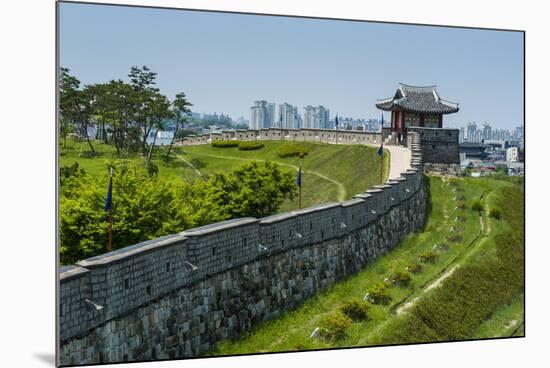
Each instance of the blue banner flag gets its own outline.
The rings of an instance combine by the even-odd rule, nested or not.
[[[379,157],[382,157],[383,155],[383,142],[379,148],[378,153]]]
[[[301,189],[302,179],[302,170],[301,161],[300,164],[299,169],[297,177],[296,182],[299,188],[300,187]]]
[[[381,125],[383,128],[384,124],[384,117],[382,112],[381,117]]]
[[[112,177],[111,175],[109,185],[108,187],[106,200],[104,210],[107,211],[111,210],[112,202]]]
[[[335,126],[337,129],[339,124],[338,119],[338,115],[336,115],[335,122]]]

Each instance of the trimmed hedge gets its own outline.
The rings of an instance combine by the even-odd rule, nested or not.
[[[250,150],[255,150],[260,149],[264,147],[264,144],[260,142],[240,142],[238,146],[239,150],[245,150],[243,151]]]
[[[212,142],[212,147],[219,148],[232,148],[237,147],[241,150],[255,150],[263,148],[264,144],[260,142],[255,142],[231,140],[217,140]]]
[[[303,145],[297,144],[282,144],[277,151],[277,153],[280,158],[295,157],[304,157],[312,150],[308,147]]]
[[[214,140],[216,141],[212,141],[212,147],[219,148],[225,148],[238,147],[241,142],[240,141],[236,141],[218,140]]]

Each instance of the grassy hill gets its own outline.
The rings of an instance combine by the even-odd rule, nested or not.
[[[303,161],[303,195],[302,202],[304,207],[329,201],[346,200],[380,182],[380,162],[376,148],[357,145],[335,145],[306,142],[296,142],[295,144],[311,150]],[[274,141],[265,141],[262,149],[250,151],[241,151],[237,148],[218,148],[207,145],[183,147],[175,147],[169,159],[166,160],[166,147],[157,147],[153,156],[153,162],[159,167],[159,176],[167,180],[200,180],[217,171],[227,171],[254,160],[259,161],[269,160],[295,172],[299,164],[299,158],[280,158],[277,151],[284,142]],[[67,147],[61,147],[60,166],[72,165],[75,161],[89,173],[96,175],[106,175],[109,160],[126,160],[136,170],[145,170],[143,157],[138,154],[117,155],[114,147],[100,142],[93,143],[98,154],[91,156],[86,144],[69,139]],[[285,201],[280,211],[286,211],[298,208],[298,197],[294,201]],[[384,179],[389,172],[389,159],[388,152],[384,152]]]
[[[424,231],[409,235],[396,249],[375,261],[360,272],[308,300],[300,307],[277,318],[260,324],[235,340],[221,342],[209,355],[240,354],[374,345],[523,335],[523,187],[508,181],[481,178],[454,179],[450,182],[439,177],[429,177],[432,206],[430,216]],[[342,339],[329,341],[321,337],[310,338],[311,333],[320,325],[322,319],[339,309],[345,302],[353,298],[362,300],[367,290],[379,283],[389,284],[391,302],[387,305],[369,304],[369,320],[351,323]],[[406,270],[417,264],[422,266],[420,273],[407,272],[412,279],[407,286],[397,286],[387,283],[396,272]],[[434,263],[423,263],[419,257],[432,251],[436,256]],[[476,202],[481,204],[481,212],[472,208]]]

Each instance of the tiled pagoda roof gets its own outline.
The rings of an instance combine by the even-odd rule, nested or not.
[[[400,111],[424,113],[437,114],[448,114],[456,112],[459,110],[458,104],[447,101],[440,98],[436,90],[436,86],[412,86],[400,83],[394,97],[382,100],[378,100],[376,104],[377,108],[386,111]]]

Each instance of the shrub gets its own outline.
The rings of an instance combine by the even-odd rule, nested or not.
[[[295,157],[304,157],[309,153],[311,149],[308,147],[303,145],[295,144],[284,144],[279,147],[277,153],[280,158]]]
[[[406,269],[411,272],[417,274],[421,272],[422,270],[422,265],[418,263],[413,263],[413,264],[408,265]]]
[[[483,211],[483,205],[481,201],[480,200],[476,200],[472,203],[471,208],[472,210],[480,212]]]
[[[240,142],[238,146],[239,150],[255,150],[260,149],[264,147],[264,144],[260,142]]]
[[[408,272],[404,270],[399,270],[392,276],[391,280],[393,284],[400,286],[408,286],[411,280],[411,278]]]
[[[495,219],[500,220],[502,216],[501,215],[501,211],[499,209],[493,208],[495,209],[491,209],[489,213],[489,216]]]
[[[241,142],[239,141],[232,141],[218,140],[214,140],[216,141],[212,141],[212,147],[219,148],[225,148],[238,147]]]
[[[197,158],[193,158],[191,161],[191,165],[194,167],[192,168],[199,169],[203,168],[207,165],[204,162]]]
[[[346,335],[345,330],[351,325],[352,321],[350,318],[339,311],[336,311],[322,318],[319,328],[319,335],[329,340],[337,340],[342,338]]]
[[[368,319],[368,311],[369,307],[367,303],[359,299],[350,299],[345,301],[340,307],[340,311],[345,315],[349,317],[353,321],[360,321]]]
[[[158,175],[159,170],[158,166],[154,163],[153,162],[149,162],[147,166],[147,172],[149,177],[154,177]]]
[[[456,234],[454,235],[450,235],[446,237],[447,240],[451,242],[459,242],[463,240],[463,237],[460,235]]]
[[[86,175],[86,171],[84,169],[80,168],[78,162],[74,162],[71,166],[64,166],[60,167],[60,178],[61,184],[63,184],[65,179],[68,179],[74,177],[81,177],[85,175]]]
[[[447,243],[444,243],[437,245],[432,249],[443,251],[447,251],[449,249],[449,245]]]
[[[368,290],[368,300],[374,304],[388,305],[391,300],[391,297],[387,285],[383,283],[379,283]]]
[[[427,263],[433,263],[436,261],[437,257],[437,255],[432,251],[429,251],[422,253],[419,257],[422,262]]]

